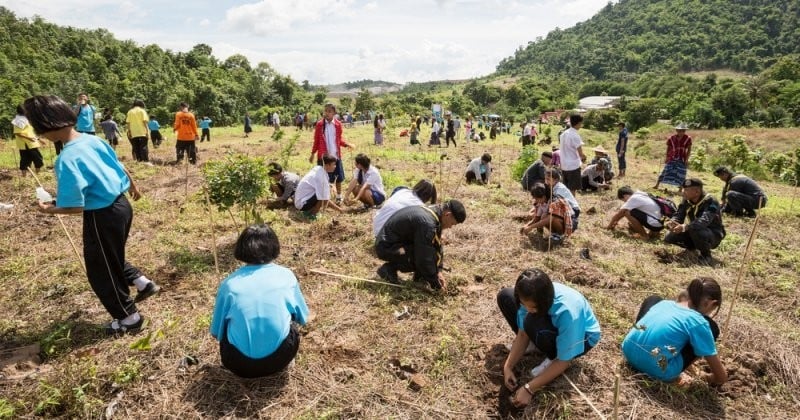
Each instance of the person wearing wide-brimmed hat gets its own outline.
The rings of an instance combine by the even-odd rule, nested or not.
[[[614,177],[613,164],[609,155],[607,151],[600,145],[592,149],[594,153],[594,156],[590,162],[590,164],[597,164],[601,159],[605,160],[604,165],[603,181],[608,184]]]
[[[686,178],[688,163],[691,151],[692,142],[692,138],[686,134],[687,126],[682,122],[675,126],[676,134],[672,135],[667,141],[667,150],[664,168],[659,176],[654,188],[658,188],[661,183],[676,186],[681,189]]]
[[[720,204],[712,195],[704,192],[702,180],[695,178],[690,178],[685,180],[682,186],[684,199],[679,206],[677,212],[664,224],[669,231],[664,239],[665,243],[677,245],[691,252],[695,250],[700,252],[699,262],[706,264],[711,264],[711,249],[717,248],[726,234],[722,221]]]

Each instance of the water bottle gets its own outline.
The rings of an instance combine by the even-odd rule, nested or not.
[[[36,190],[36,196],[39,201],[42,202],[48,203],[53,201],[53,197],[42,187],[37,187]]]

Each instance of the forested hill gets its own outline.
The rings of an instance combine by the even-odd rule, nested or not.
[[[557,74],[601,80],[633,80],[633,75],[650,71],[675,72],[728,69],[753,74],[767,67],[782,55],[800,52],[800,0],[621,0],[615,4],[610,3],[591,19],[564,30],[556,29],[545,37],[517,50],[514,56],[502,60],[497,67],[498,74]]]
[[[304,89],[289,77],[277,73],[266,62],[252,66],[243,55],[234,55],[222,61],[213,56],[211,47],[200,43],[188,52],[171,52],[154,45],[140,46],[132,41],[119,41],[106,29],[86,30],[58,26],[39,19],[20,19],[7,9],[0,6],[0,118],[0,132],[8,133],[17,103],[34,94],[56,94],[71,102],[81,92],[87,92],[98,107],[116,110],[117,116],[128,110],[136,97],[144,100],[150,113],[166,123],[181,101],[186,101],[199,115],[209,115],[217,124],[228,124],[241,119],[246,111],[278,109],[290,112],[296,109],[308,110],[317,95]]]

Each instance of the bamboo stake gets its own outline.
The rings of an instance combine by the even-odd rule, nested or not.
[[[188,156],[185,162],[185,199],[184,203],[189,200],[188,199],[188,186],[189,184],[188,171],[189,164],[188,159],[189,161]]]
[[[218,255],[217,244],[217,239],[215,231],[213,214],[213,210],[211,207],[209,196],[206,185],[203,188],[205,199],[206,207],[209,214],[209,220],[212,237],[213,249],[213,254],[216,274],[219,276],[220,275]]]
[[[228,212],[233,222],[234,226],[237,230],[239,230],[239,226],[230,208],[228,208]]]
[[[724,330],[720,338],[720,346],[727,335],[733,310],[734,309],[742,279],[744,275],[745,268],[748,264],[748,259],[750,252],[752,243],[756,233],[761,213],[759,210],[756,215],[751,232],[746,245],[744,254],[741,260],[741,264],[739,269],[731,303],[729,309],[724,326]],[[761,198],[759,198],[759,209],[761,206]]]
[[[321,271],[321,270],[312,269],[308,271],[313,273],[332,277],[337,278],[359,281],[369,283],[385,285],[393,287],[402,288],[406,287],[398,284],[397,284],[367,279],[345,275],[338,274]]]
[[[77,248],[72,238],[63,221],[61,214],[55,214],[63,230],[66,235],[73,250],[85,274],[87,274],[87,271],[84,260]],[[44,188],[38,177],[36,175],[34,171],[32,171],[29,166],[28,170],[34,178],[40,187]]]
[[[576,392],[582,397],[597,415],[601,420],[606,420],[606,417],[596,408],[592,402],[570,379],[566,374],[567,373],[562,373],[562,375]]]
[[[614,377],[614,401],[612,418],[615,420],[619,419],[618,411],[619,407],[619,402],[620,386],[621,378],[619,370],[619,365]]]

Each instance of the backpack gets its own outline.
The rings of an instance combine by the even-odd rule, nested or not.
[[[677,207],[675,203],[671,199],[655,195],[648,193],[649,198],[651,198],[658,206],[660,211],[663,218],[671,218],[677,211]]]

